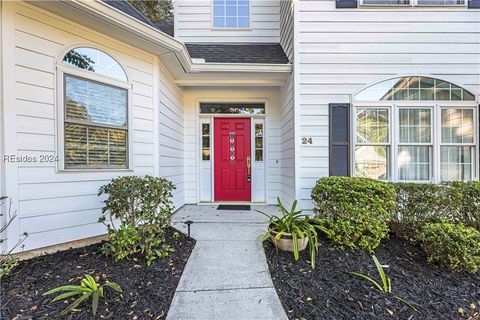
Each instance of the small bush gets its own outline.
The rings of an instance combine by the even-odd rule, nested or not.
[[[108,184],[101,187],[99,191],[99,196],[105,194],[109,197],[104,201],[103,214],[99,221],[107,225],[109,241],[104,247],[104,253],[113,255],[118,260],[123,259],[136,253],[143,253],[149,266],[156,258],[167,254],[171,250],[165,243],[165,229],[169,224],[174,209],[172,201],[172,191],[175,187],[169,180],[148,176],[142,177],[128,176],[114,179]],[[118,228],[115,223],[119,224]]]
[[[317,181],[311,195],[315,206],[314,211],[317,217],[325,218],[325,226],[331,231],[328,237],[341,248],[362,249],[373,251],[380,243],[382,239],[388,236],[388,223],[391,211],[395,208],[395,190],[392,185],[381,181],[356,177],[326,177]]]
[[[467,225],[475,228],[480,231],[480,181],[475,181],[465,182],[458,181],[445,183],[443,184],[450,189],[450,193],[458,200],[451,206],[453,214],[457,215],[459,220],[463,221]]]
[[[419,238],[427,255],[428,262],[433,263],[445,268],[455,271],[459,271],[476,272],[480,267],[480,232],[475,229],[470,227],[466,227],[462,224],[455,224],[444,222],[438,223],[427,223],[422,229],[419,234]]]
[[[28,235],[27,233],[23,233],[14,244],[10,250],[0,251],[0,279],[5,276],[9,275],[11,271],[17,264],[17,258],[12,253],[18,248],[24,249],[23,241],[24,242]],[[11,224],[17,217],[17,211],[12,209],[12,201],[10,200],[5,210],[5,214],[0,213],[0,248],[8,240],[5,238],[1,238],[7,230]],[[0,196],[0,211],[5,202],[8,197],[4,196]]]
[[[455,222],[459,217],[452,212],[457,210],[459,203],[458,195],[445,185],[441,184],[421,183],[393,183],[397,196],[396,200],[397,205],[394,211],[392,211],[392,220],[390,223],[390,230],[399,237],[414,241],[418,232],[425,223],[444,221]]]

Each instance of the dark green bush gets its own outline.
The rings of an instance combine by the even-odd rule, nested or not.
[[[314,211],[317,217],[325,218],[325,225],[330,231],[329,238],[341,248],[362,249],[373,251],[380,243],[382,239],[388,236],[388,222],[391,218],[390,214],[395,207],[395,189],[391,184],[377,180],[355,177],[326,177],[317,181],[311,195],[315,206]]]
[[[127,176],[114,179],[108,184],[101,187],[99,191],[99,196],[104,194],[108,196],[102,209],[103,216],[99,220],[107,226],[109,241],[104,247],[105,253],[111,254],[118,260],[122,259],[137,253],[145,255],[148,266],[158,257],[166,255],[171,250],[165,243],[165,229],[169,224],[174,209],[172,201],[172,190],[176,188],[171,182],[165,179],[148,176],[143,177]]]
[[[459,181],[457,182],[452,182],[444,183],[444,185],[450,189],[451,198],[457,198],[456,202],[451,201],[451,214],[457,216],[459,220],[469,226],[473,227],[478,230],[480,230],[480,181],[463,182]]]
[[[418,237],[427,255],[428,262],[433,263],[445,268],[455,271],[461,271],[476,272],[480,267],[480,232],[475,229],[470,227],[466,227],[462,224],[454,224],[446,222],[441,222],[437,223],[429,223],[425,224],[419,233]]]
[[[422,183],[394,183],[397,205],[394,211],[392,211],[392,219],[390,222],[390,228],[392,232],[398,236],[412,241],[415,240],[417,232],[425,223],[431,222],[446,221],[455,222],[458,217],[453,212],[457,210],[459,202],[458,195],[447,186],[442,184]]]

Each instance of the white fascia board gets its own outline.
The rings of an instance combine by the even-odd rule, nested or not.
[[[257,73],[292,73],[292,64],[255,64],[237,63],[233,64],[225,63],[203,63],[201,64],[192,64],[190,69],[192,73],[199,72],[234,72]]]

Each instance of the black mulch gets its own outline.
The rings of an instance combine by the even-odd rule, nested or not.
[[[375,251],[380,263],[389,265],[385,272],[392,278],[392,292],[411,303],[422,313],[416,313],[390,296],[382,293],[368,282],[348,274],[348,270],[369,274],[374,279],[379,279],[371,256],[365,252],[337,251],[328,241],[321,239],[315,270],[311,270],[306,253],[302,253],[301,260],[295,264],[291,253],[277,252],[270,242],[265,242],[265,250],[270,270],[277,292],[290,319],[436,319],[480,319],[478,313],[480,306],[480,271],[475,274],[452,273],[427,264],[425,255],[418,246],[394,238],[386,241]],[[476,311],[471,309],[471,303],[475,303]],[[463,308],[464,316],[459,312],[459,308]]]
[[[122,287],[123,291],[121,295],[106,288],[105,299],[100,300],[96,319],[164,319],[167,313],[182,272],[196,242],[180,233],[174,237],[175,230],[170,228],[167,232],[167,242],[176,250],[167,257],[160,258],[148,268],[141,257],[115,262],[101,253],[101,244],[90,245],[86,247],[59,252],[23,261],[9,276],[2,280],[1,287],[0,319],[52,319],[54,315],[65,308],[68,304],[60,302],[48,304],[55,295],[43,298],[42,293],[57,286],[68,284],[78,284],[85,273],[101,277],[100,283],[104,283],[105,279],[116,282]],[[69,315],[66,319],[93,319],[90,304],[81,305],[80,310]]]

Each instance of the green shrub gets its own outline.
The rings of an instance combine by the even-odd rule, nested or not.
[[[104,194],[108,196],[102,209],[103,214],[99,221],[105,224],[108,229],[109,242],[104,247],[104,253],[113,255],[118,260],[122,259],[137,253],[143,253],[149,266],[156,258],[167,254],[171,250],[165,243],[165,229],[169,224],[174,209],[172,201],[172,191],[175,187],[171,182],[165,179],[148,176],[142,177],[128,176],[114,179],[108,184],[101,187],[99,191],[99,196]],[[120,224],[117,228],[114,223]]]
[[[457,218],[462,221],[467,225],[480,230],[480,181],[475,181],[465,182],[458,181],[454,182],[443,183],[450,189],[451,198],[455,197],[458,201],[454,203],[452,200],[451,209],[452,213],[459,217]]]
[[[314,211],[317,217],[325,218],[325,225],[330,232],[329,238],[341,248],[362,249],[373,251],[380,243],[382,239],[388,236],[388,223],[391,211],[395,208],[395,189],[391,184],[377,180],[355,177],[326,177],[318,180],[311,194],[315,206]]]
[[[392,219],[390,223],[390,228],[392,232],[398,236],[412,241],[415,240],[417,233],[425,223],[433,222],[446,221],[455,222],[459,216],[452,213],[457,210],[459,202],[458,195],[447,186],[443,184],[421,183],[393,183],[397,196],[396,200],[397,205],[394,211],[392,211]]]
[[[480,232],[473,228],[464,226],[463,224],[455,224],[444,222],[438,223],[427,223],[422,229],[419,234],[419,238],[427,255],[428,262],[433,263],[445,268],[455,271],[461,271],[476,272],[480,267]]]

